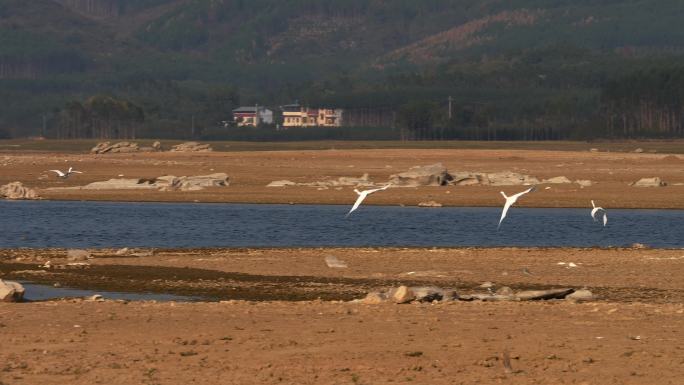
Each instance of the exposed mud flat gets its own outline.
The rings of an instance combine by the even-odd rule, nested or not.
[[[592,199],[609,208],[684,208],[684,156],[668,154],[595,152],[582,151],[416,149],[379,149],[373,150],[260,151],[200,153],[174,153],[170,152],[118,154],[28,153],[6,152],[0,156],[0,185],[19,180],[46,199],[82,200],[269,203],[349,204],[355,199],[354,186],[341,186],[319,190],[321,182],[368,175],[368,183],[377,185],[387,182],[392,175],[404,172],[412,167],[441,163],[451,172],[514,173],[533,176],[542,181],[562,176],[571,181],[591,181],[591,185],[584,187],[579,183],[559,184],[548,183],[536,194],[532,194],[519,205],[531,207],[587,207]],[[414,188],[395,189],[370,197],[364,204],[401,204],[414,206],[421,202],[435,201],[445,206],[497,206],[503,204],[499,191],[516,192],[521,186],[465,186],[429,186]],[[149,179],[164,175],[202,175],[225,172],[230,178],[230,187],[210,188],[199,191],[111,190],[49,189],[81,186],[114,178]],[[64,180],[55,178],[45,170],[72,165],[85,173]],[[643,188],[629,186],[640,179],[658,177],[667,183],[667,187]],[[295,184],[276,188],[266,186],[275,181],[288,181]]]
[[[684,250],[531,248],[463,249],[417,248],[317,248],[309,249],[228,249],[150,250],[90,250],[90,259],[70,263],[66,250],[0,250],[0,277],[95,288],[205,295],[214,302],[177,303],[65,300],[0,305],[0,380],[3,384],[186,383],[206,381],[247,384],[359,383],[366,384],[413,383],[446,384],[460,383],[565,384],[677,384],[684,374],[684,291],[680,285],[684,270]],[[399,284],[450,286],[461,292],[484,290],[478,286],[484,281],[518,288],[587,287],[599,296],[594,302],[577,303],[561,300],[534,302],[447,302],[367,305],[338,299],[361,298],[367,290]]]

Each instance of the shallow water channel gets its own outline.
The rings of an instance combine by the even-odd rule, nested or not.
[[[76,202],[56,201],[0,201],[0,248],[29,247],[33,248],[56,247],[164,247],[168,248],[225,247],[390,246],[554,246],[599,247],[622,246],[641,243],[654,247],[684,247],[684,210],[608,210],[608,226],[592,221],[589,209],[522,208],[512,207],[499,231],[497,225],[502,209],[459,207],[429,208],[389,206],[363,206],[349,217],[344,218],[349,206],[331,205],[313,205],[149,203]]]

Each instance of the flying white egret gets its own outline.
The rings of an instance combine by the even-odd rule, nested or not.
[[[354,192],[356,192],[358,196],[358,197],[353,206],[350,210],[346,215],[345,217],[347,217],[354,211],[355,211],[367,196],[378,191],[385,190],[391,186],[391,184],[388,184],[380,188],[367,190],[363,191],[359,191],[358,189],[354,189]]]
[[[73,171],[73,167],[70,167],[66,173],[59,170],[48,170],[54,172],[55,172],[59,178],[66,179],[72,174],[79,173],[77,174],[81,174],[82,172],[74,170]]]
[[[597,221],[596,215],[600,210],[603,214],[603,226],[605,227],[607,223],[607,214],[605,209],[601,207],[597,207],[592,199],[591,202],[593,208],[591,212],[591,215],[594,221]]]
[[[535,191],[535,186],[509,197],[502,190],[500,193],[506,200],[499,223],[497,229],[498,230],[503,220],[506,216],[508,210],[521,196],[530,192]]]

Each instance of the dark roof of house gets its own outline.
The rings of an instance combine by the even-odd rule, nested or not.
[[[296,104],[292,104],[280,106],[282,111],[292,112],[296,112],[301,110],[301,105],[297,103]]]
[[[241,106],[243,107],[239,107],[233,110],[234,113],[254,113],[256,109],[256,107],[254,106]]]

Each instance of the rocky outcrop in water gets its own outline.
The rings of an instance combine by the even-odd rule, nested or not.
[[[34,190],[24,186],[21,182],[16,181],[0,187],[0,198],[12,200],[29,200],[40,199],[38,195]]]
[[[0,302],[22,302],[25,290],[23,286],[17,282],[9,281],[5,281],[0,278]]]

